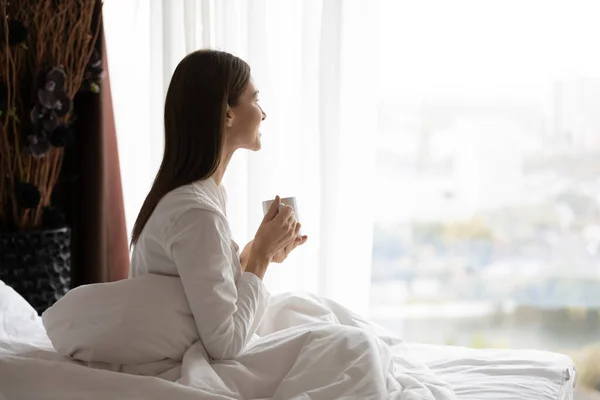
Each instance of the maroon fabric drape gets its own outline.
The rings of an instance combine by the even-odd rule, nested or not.
[[[102,88],[102,111],[103,119],[102,124],[104,155],[105,215],[106,219],[104,224],[105,232],[107,258],[104,281],[113,281],[127,278],[129,271],[129,258],[128,239],[125,216],[119,157],[110,83],[105,40],[103,42],[103,63],[105,74],[105,79]]]
[[[75,143],[66,150],[60,185],[57,189],[60,204],[65,211],[67,223],[72,229],[71,255],[72,269],[72,287],[92,283],[114,281],[128,277],[129,267],[129,254],[122,191],[117,143],[105,46],[103,36],[98,39],[97,49],[101,51],[105,76],[102,82],[100,95],[84,91],[77,95],[74,102],[74,111],[77,118],[74,123]],[[97,21],[101,24],[101,2],[97,1]]]

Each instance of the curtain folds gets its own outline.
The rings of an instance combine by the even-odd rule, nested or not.
[[[85,284],[119,280],[127,277],[129,268],[129,255],[120,172],[120,168],[114,117],[113,115],[109,74],[103,34],[97,42],[97,48],[103,55],[105,77],[99,95],[87,92],[78,94],[74,103],[76,119],[74,129],[77,134],[74,145],[66,151],[61,178],[56,190],[56,197],[65,211],[67,222],[72,230],[72,283],[73,287]],[[97,1],[97,18],[101,25],[101,2]]]
[[[228,214],[236,240],[241,243],[252,238],[262,218],[261,202],[276,195],[297,197],[303,230],[309,237],[309,242],[293,254],[283,265],[270,267],[265,281],[272,292],[309,291],[330,297],[362,313],[367,313],[369,295],[372,239],[373,148],[372,139],[377,128],[374,98],[373,54],[369,50],[375,30],[373,8],[361,0],[268,1],[264,0],[154,0],[124,4],[117,0],[105,0],[105,18],[115,104],[115,115],[121,154],[127,223],[131,227],[160,163],[163,148],[162,107],[171,74],[181,58],[193,50],[210,47],[228,51],[248,61],[261,94],[261,103],[268,116],[263,126],[263,149],[258,153],[240,152],[234,156],[224,180],[229,194]]]

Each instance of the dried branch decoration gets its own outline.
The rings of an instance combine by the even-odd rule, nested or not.
[[[64,147],[72,138],[71,123],[73,119],[72,103],[77,91],[91,88],[97,92],[97,82],[100,78],[99,59],[95,47],[99,33],[100,23],[94,20],[95,0],[0,0],[0,172],[0,229],[34,229],[43,226],[43,213],[50,208],[51,196],[58,179],[64,155]]]

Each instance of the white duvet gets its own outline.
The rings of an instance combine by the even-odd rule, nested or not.
[[[423,364],[409,356],[405,345],[399,340],[369,324],[351,312],[332,302],[320,298],[285,295],[277,297],[272,301],[259,331],[260,338],[255,340],[245,352],[233,362],[220,362],[209,365],[205,362],[200,345],[196,344],[184,358],[181,383],[208,390],[218,388],[218,393],[234,397],[242,395],[246,398],[262,398],[293,399],[300,398],[323,399],[360,398],[387,399],[453,399],[454,395],[450,387]],[[207,380],[207,370],[212,378]]]
[[[447,383],[421,363],[411,357],[402,341],[365,321],[350,311],[330,301],[310,296],[283,295],[273,298],[256,337],[242,354],[233,361],[210,361],[198,340],[185,353],[181,363],[165,360],[137,365],[113,365],[102,363],[75,362],[55,352],[39,320],[26,320],[16,321],[21,330],[4,333],[0,340],[0,391],[7,399],[68,399],[82,398],[82,390],[86,391],[85,398],[204,399],[361,399],[442,400],[454,399],[455,395]],[[160,366],[163,379],[138,375],[157,374],[156,365]],[[135,340],[122,335],[121,341]],[[169,326],[170,331],[177,332],[177,327]],[[25,342],[18,337],[29,337]],[[114,371],[127,371],[136,375]]]
[[[335,303],[317,297],[285,295],[273,298],[257,337],[237,360],[226,362],[208,362],[200,343],[194,344],[186,351],[182,362],[167,360],[156,363],[134,365],[113,365],[92,362],[90,367],[60,355],[54,350],[40,319],[24,301],[11,302],[10,308],[0,308],[0,400],[9,399],[174,399],[405,399],[526,400],[572,400],[575,372],[572,361],[567,357],[547,352],[476,350],[436,346],[408,345]],[[162,378],[138,374],[157,374],[158,369],[164,371]],[[2,285],[0,281],[0,306],[7,301],[2,295]]]

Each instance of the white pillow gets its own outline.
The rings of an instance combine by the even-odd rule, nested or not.
[[[136,364],[154,362],[166,359],[181,360],[186,350],[200,338],[179,277],[162,276],[150,274],[134,278],[110,283],[86,285],[73,289],[42,314],[42,319],[48,335],[56,351],[62,355],[69,356],[77,360],[121,364]]]
[[[21,319],[36,320],[39,318],[37,311],[18,293],[11,287],[5,284],[4,282],[0,280],[0,314],[5,315],[9,314],[17,316]]]

